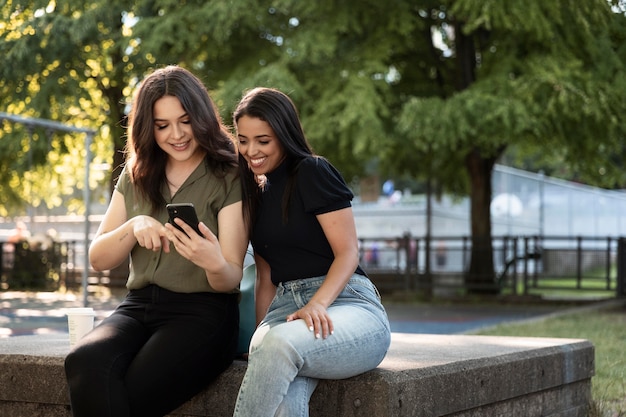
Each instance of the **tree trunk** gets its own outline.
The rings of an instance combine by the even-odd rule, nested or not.
[[[494,269],[491,229],[490,206],[492,190],[491,180],[493,166],[496,160],[496,156],[487,158],[481,155],[480,149],[475,148],[465,157],[465,164],[470,178],[471,222],[471,243],[472,241],[470,264],[465,279],[466,288],[469,294],[495,294],[499,292]],[[461,91],[467,89],[475,82],[476,54],[476,46],[473,37],[465,34],[463,29],[464,23],[457,20],[454,25],[455,29],[457,62],[457,89]]]
[[[490,211],[490,205],[492,193],[492,186],[491,181],[492,171],[496,158],[483,158],[478,150],[474,148],[466,157],[465,162],[471,183],[470,191],[471,201],[471,255],[469,268],[465,278],[466,287],[469,294],[499,294],[499,288],[496,282],[496,278],[494,269]]]

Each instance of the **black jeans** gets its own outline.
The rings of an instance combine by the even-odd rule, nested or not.
[[[176,293],[152,285],[140,290],[132,290],[114,313],[83,338],[65,359],[65,368],[70,394],[73,417],[161,417],[175,409],[199,392],[232,363],[237,346],[239,315],[237,295],[231,294],[197,293],[188,294]]]

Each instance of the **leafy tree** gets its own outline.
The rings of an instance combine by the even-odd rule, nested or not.
[[[99,134],[94,145],[95,163],[112,163],[116,174],[123,157],[124,135],[123,127],[124,112],[131,86],[138,73],[152,63],[149,56],[138,55],[129,27],[124,23],[127,2],[117,0],[90,2],[68,1],[52,2],[44,0],[24,1],[7,0],[0,8],[0,52],[8,65],[0,66],[0,107],[8,113],[53,120],[75,126],[99,129]],[[27,132],[17,124],[9,125],[5,123],[1,131],[3,136],[0,164],[3,173],[0,184],[0,214],[7,215],[7,210],[16,211],[25,200],[35,206],[45,203],[49,208],[61,206],[64,196],[75,187],[83,188],[84,138],[75,134],[52,134],[48,132]],[[25,177],[29,177],[33,190],[15,186]],[[81,211],[82,204],[68,207],[71,211]],[[101,178],[94,176],[92,186]]]
[[[141,55],[136,47],[138,41],[132,35],[128,2],[116,0],[86,2],[80,1],[19,1],[7,0],[0,8],[0,53],[10,65],[0,66],[0,108],[22,116],[49,119],[75,126],[92,128],[100,130],[93,145],[94,162],[111,164],[113,173],[107,173],[111,186],[117,177],[123,160],[125,108],[133,85],[145,69],[155,62],[149,54]],[[48,208],[64,206],[69,212],[82,212],[85,202],[71,198],[73,191],[88,186],[93,188],[106,177],[104,172],[97,172],[90,176],[92,184],[84,184],[84,140],[80,135],[33,132],[32,136],[20,126],[5,124],[0,131],[3,137],[0,147],[12,150],[0,153],[0,215],[14,213],[27,202],[35,207],[45,204]],[[128,267],[124,264],[111,273],[112,276],[126,276]]]
[[[614,2],[614,11],[606,0],[513,1],[499,2],[480,0],[365,2],[305,2],[277,0],[270,9],[250,2],[244,8],[216,11],[213,4],[198,7],[198,13],[184,15],[173,5],[160,5],[158,16],[170,16],[182,26],[192,27],[200,39],[211,39],[217,43],[180,44],[177,58],[210,74],[227,109],[244,89],[258,85],[276,86],[290,93],[300,107],[306,129],[317,151],[331,157],[346,175],[362,175],[373,159],[380,169],[421,176],[431,175],[439,185],[458,192],[470,191],[471,203],[472,254],[468,282],[477,291],[495,291],[490,219],[491,175],[494,163],[512,146],[526,153],[535,150],[562,160],[597,184],[625,182],[621,163],[611,165],[605,154],[621,155],[624,135],[624,6]],[[143,40],[152,29],[163,36],[149,39],[151,48],[160,57],[170,54],[169,18],[144,19],[136,26]],[[604,177],[592,176],[602,166]]]
[[[470,180],[472,251],[468,280],[477,292],[498,290],[490,287],[494,281],[489,208],[491,197],[491,172],[494,164],[512,144],[524,148],[537,149],[546,154],[562,157],[572,167],[588,174],[602,166],[606,176],[595,182],[610,181],[624,183],[623,164],[610,165],[607,154],[621,154],[624,144],[624,102],[620,92],[625,87],[623,42],[624,34],[624,14],[613,13],[605,0],[578,2],[489,2],[468,0],[453,2],[445,12],[445,19],[439,26],[445,33],[445,46],[449,48],[457,71],[456,86],[452,94],[444,97],[418,96],[410,98],[404,105],[399,119],[400,129],[420,147],[426,145],[443,150],[456,148],[456,156],[462,157]],[[452,83],[454,79],[449,72],[446,78]]]
[[[614,11],[606,0],[514,0],[503,2],[476,0],[315,1],[276,0],[270,5],[259,0],[205,1],[138,0],[130,6],[120,1],[93,0],[87,4],[49,3],[45,1],[7,2],[1,9],[0,50],[13,66],[0,69],[0,104],[11,111],[75,123],[89,123],[108,127],[98,143],[115,141],[119,151],[124,137],[120,128],[125,102],[135,82],[152,66],[179,63],[202,77],[227,118],[244,90],[259,85],[278,87],[291,95],[301,111],[304,126],[316,151],[331,158],[348,179],[370,174],[372,170],[423,178],[429,175],[438,186],[461,193],[469,191],[471,198],[472,257],[468,282],[480,290],[492,290],[494,280],[489,209],[492,165],[512,147],[523,156],[536,151],[561,160],[593,179],[624,183],[621,163],[611,164],[605,155],[621,155],[625,128],[624,115],[624,5],[612,0]],[[591,177],[601,166],[605,173],[602,178]]]

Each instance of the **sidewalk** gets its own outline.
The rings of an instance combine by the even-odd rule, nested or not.
[[[64,293],[60,292],[35,292],[7,291],[0,293],[0,337],[40,334],[59,333],[67,333],[67,319],[65,313],[65,308],[78,307],[83,307],[83,295],[81,291]],[[122,298],[124,293],[122,289],[113,293],[107,289],[103,289],[98,292],[89,296],[89,307],[93,307],[96,313],[96,323],[110,314]]]
[[[421,302],[405,303],[390,301],[386,302],[383,296],[383,300],[389,316],[392,331],[400,333],[459,334],[502,323],[538,318],[571,310],[571,305],[555,303],[546,304],[490,303],[464,303],[460,302],[438,303],[425,303]],[[66,308],[83,306],[83,296],[81,292],[30,292],[8,291],[0,293],[0,337],[7,337],[25,335],[59,333],[67,333],[67,320],[65,314]],[[92,293],[88,298],[88,305],[94,308],[96,315],[96,323],[108,316],[121,301],[125,293],[123,288],[112,290],[102,288],[96,293]]]

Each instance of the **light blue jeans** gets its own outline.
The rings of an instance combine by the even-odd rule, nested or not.
[[[351,377],[375,368],[383,359],[390,345],[390,330],[388,318],[376,289],[369,279],[360,275],[354,275],[334,302],[327,310],[334,327],[334,333],[326,338],[316,339],[303,320],[287,322],[285,317],[304,306],[313,296],[323,282],[324,276],[287,282],[279,285],[267,314],[255,332],[251,340],[248,367],[239,391],[234,417],[305,417],[309,415],[309,400],[320,379],[341,379]]]

